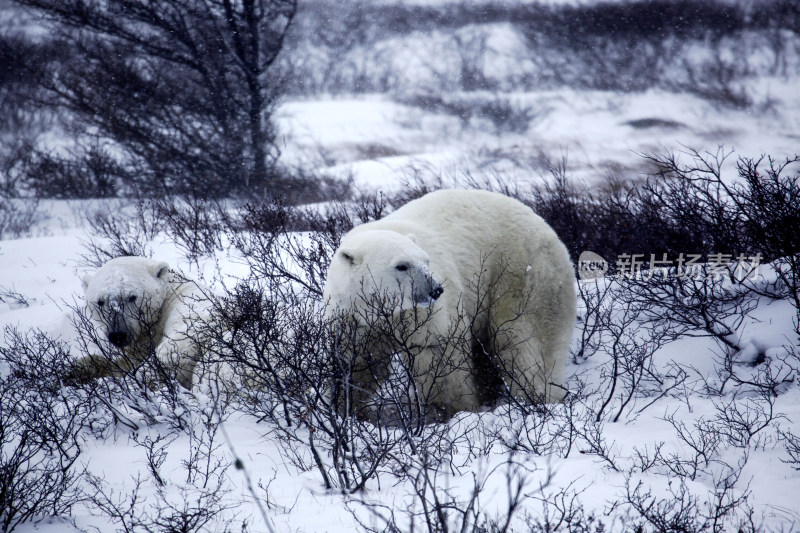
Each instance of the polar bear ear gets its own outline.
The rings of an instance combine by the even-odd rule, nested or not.
[[[351,266],[354,266],[360,264],[362,260],[361,256],[351,251],[345,250],[341,250],[337,253],[343,260]]]
[[[91,274],[86,274],[82,277],[81,281],[83,290],[86,291],[94,276]]]
[[[164,279],[170,268],[167,262],[160,262],[152,267],[151,271],[155,277],[160,279]]]

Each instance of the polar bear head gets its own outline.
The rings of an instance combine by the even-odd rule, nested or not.
[[[417,244],[414,236],[410,234],[404,235],[394,231],[382,230],[370,230],[353,233],[344,237],[330,265],[324,291],[325,300],[335,307],[344,307],[362,302],[371,297],[381,297],[399,310],[404,310],[416,307],[430,307],[445,291],[429,269],[430,260],[428,254]]]
[[[120,257],[108,261],[93,275],[86,275],[82,281],[87,303],[93,318],[102,325],[105,334],[110,342],[118,347],[123,348],[138,338],[148,328],[152,328],[160,318],[163,305],[169,293],[169,267],[167,263],[141,257]]]

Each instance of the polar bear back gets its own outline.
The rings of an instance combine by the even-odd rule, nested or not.
[[[572,267],[567,250],[554,231],[543,219],[522,203],[499,193],[484,191],[448,190],[430,193],[403,206],[380,220],[356,227],[350,232],[384,229],[414,235],[418,244],[431,254],[431,271],[451,273],[446,280],[446,294],[456,292],[462,297],[470,297],[465,281],[473,280],[480,272],[487,282],[492,282],[504,273],[511,275],[533,271],[533,277],[551,280],[554,276],[564,283],[573,284]],[[489,257],[502,258],[490,261]]]

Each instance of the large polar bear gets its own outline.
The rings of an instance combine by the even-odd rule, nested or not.
[[[147,358],[154,354],[163,371],[187,388],[192,386],[194,368],[200,357],[200,346],[197,329],[208,308],[208,300],[199,286],[170,269],[167,263],[143,257],[118,257],[105,263],[96,273],[87,275],[82,280],[87,305],[94,320],[100,324],[105,338],[113,345],[122,350],[123,356],[113,360],[106,357],[91,356],[77,361],[73,379],[83,379],[109,376],[137,369]]]
[[[542,402],[556,402],[563,398],[562,379],[576,308],[573,269],[566,248],[546,222],[521,202],[497,193],[483,191],[441,190],[412,201],[380,220],[358,226],[343,237],[329,269],[324,290],[327,317],[341,329],[356,323],[355,330],[368,347],[342,341],[340,358],[349,368],[347,410],[362,415],[391,372],[392,360],[405,359],[405,368],[410,368],[418,403],[434,407],[438,416],[447,416],[462,410],[475,411],[507,395]],[[388,330],[384,327],[387,322],[395,323]]]

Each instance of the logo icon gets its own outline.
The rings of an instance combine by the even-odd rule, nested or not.
[[[596,253],[589,251],[585,251],[580,254],[578,262],[578,275],[581,280],[591,280],[603,277],[608,270],[608,262]]]

